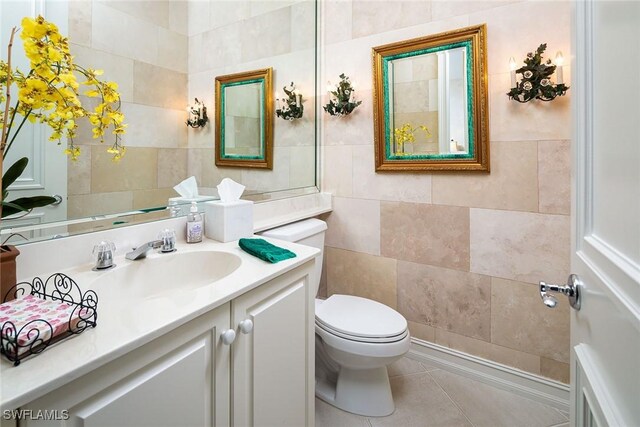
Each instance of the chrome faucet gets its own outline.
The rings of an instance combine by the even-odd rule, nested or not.
[[[148,242],[132,250],[131,252],[126,253],[125,258],[131,260],[137,260],[146,257],[148,252],[154,249],[159,249],[163,253],[175,252],[176,248],[176,240],[175,231],[171,229],[165,229],[159,233],[158,240]]]
[[[131,260],[136,260],[144,258],[150,250],[160,248],[162,245],[162,240],[156,240],[144,244],[139,246],[140,247],[135,248],[130,252],[126,253],[125,258]]]

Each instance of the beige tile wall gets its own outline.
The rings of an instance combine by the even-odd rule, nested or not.
[[[211,121],[215,116],[215,80],[217,76],[271,67],[273,71],[273,90],[284,97],[282,88],[293,81],[303,95],[304,117],[291,123],[273,116],[274,170],[254,170],[247,168],[216,168],[214,161],[215,132],[213,125],[202,129],[188,129],[188,147],[206,150],[208,160],[197,159],[190,153],[188,175],[195,175],[204,170],[202,186],[215,187],[223,177],[229,177],[240,182],[247,187],[246,192],[260,192],[281,190],[315,185],[315,99],[313,95],[315,90],[315,2],[308,0],[267,1],[245,0],[227,1],[207,0],[188,2],[189,66],[188,91],[189,99],[197,98],[204,101]]]
[[[187,130],[184,124],[187,99],[187,62],[188,48],[186,3],[178,0],[148,1],[93,1],[69,1],[69,32],[72,52],[77,63],[87,67],[104,69],[103,79],[117,81],[128,128],[123,140],[128,152],[120,162],[114,163],[106,151],[107,145],[99,145],[92,139],[90,128],[85,124],[79,129],[77,141],[81,146],[82,153],[78,162],[68,162],[68,218],[74,218],[165,205],[168,198],[176,195],[172,187],[187,176],[188,157],[187,148]]]
[[[550,103],[517,104],[506,97],[510,82],[508,63],[510,56],[520,59],[546,41],[549,56],[560,50],[570,58],[570,7],[567,1],[424,1],[420,2],[338,0],[325,2],[322,81],[334,80],[344,71],[356,84],[356,94],[364,103],[348,118],[323,117],[323,189],[334,193],[334,210],[329,216],[324,284],[328,294],[345,293],[368,297],[397,308],[408,320],[413,336],[567,383],[569,355],[569,314],[565,300],[553,311],[541,305],[536,283],[541,280],[565,282],[569,270],[570,218],[570,96]],[[481,23],[487,23],[490,107],[491,174],[374,173],[373,153],[372,80],[370,58],[371,47]],[[541,10],[553,10],[554,19],[549,19]],[[563,75],[570,77],[568,66]]]

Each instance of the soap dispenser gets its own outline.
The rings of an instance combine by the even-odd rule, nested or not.
[[[186,230],[186,239],[187,243],[197,243],[202,241],[203,235],[203,220],[202,216],[198,211],[197,202],[192,202],[189,215],[188,216]]]

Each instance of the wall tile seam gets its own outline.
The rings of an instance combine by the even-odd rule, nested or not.
[[[167,68],[161,65],[156,64],[143,61],[141,61],[137,58],[133,58],[116,53],[104,50],[105,49],[96,48],[92,43],[88,45],[77,43],[70,41],[70,50],[73,55],[73,46],[75,45],[87,49],[89,49],[93,52],[99,52],[99,53],[117,57],[123,60],[131,61],[132,65],[136,62],[144,63],[150,65],[177,73],[182,74],[188,74],[188,72],[184,72],[176,69]],[[133,80],[133,74],[132,77],[132,82]]]
[[[78,55],[73,55],[73,46],[75,45],[86,49],[90,49],[93,52],[97,52],[111,56],[115,56],[121,59],[127,60],[133,63],[136,59],[121,55],[121,54],[110,52],[103,49],[97,48],[93,46],[93,44],[86,45],[71,41],[69,41],[70,49],[71,52],[74,57]]]
[[[467,207],[471,210],[493,211],[506,212],[520,213],[536,215],[552,216],[559,217],[569,217],[572,215],[568,214],[556,213],[536,212],[510,209],[490,208],[474,207]],[[440,205],[443,206],[448,206],[450,205]],[[452,207],[456,205],[451,205]]]
[[[435,202],[432,201],[433,202],[429,203],[435,206],[452,207],[465,207],[471,209],[479,209],[495,211],[515,212],[538,214],[546,214],[546,212],[542,212],[538,210],[532,211],[534,210],[529,210],[518,208],[506,208],[474,206],[464,205],[447,204],[443,203]],[[557,215],[562,215],[561,213]],[[566,214],[567,216],[570,214]]]
[[[184,113],[185,115],[185,121],[186,119],[186,103],[189,100],[185,100],[185,108],[168,108],[155,105],[151,104],[144,104],[139,102],[127,101],[121,101],[122,105],[126,104],[135,105],[143,107],[157,108],[157,109],[169,111],[173,112],[177,112]],[[149,148],[159,148],[157,147],[146,147]],[[127,120],[125,115],[125,124]],[[126,136],[126,132],[124,135]]]
[[[509,351],[514,351],[519,353],[537,358],[541,361],[542,357],[543,358],[551,359],[549,357],[513,348],[496,343],[492,341],[487,341],[477,337],[472,337],[455,331],[451,331],[440,327],[432,326],[435,330],[438,330],[457,335],[470,339],[483,342],[489,344],[499,350],[503,349]],[[438,339],[438,335],[436,334],[432,342],[436,344],[445,346],[445,347],[457,349],[461,351],[463,346],[453,346],[446,343],[441,339]],[[414,321],[414,323],[420,323],[415,321]]]
[[[279,11],[286,8],[292,9],[291,12],[293,12],[293,8],[296,4],[295,3],[290,5],[277,8],[255,15],[248,16],[237,21],[231,22],[221,25],[208,28],[203,31],[188,34],[187,37],[189,38],[203,35],[206,33],[219,30],[228,27],[235,26],[249,20],[266,15],[273,12]]]
[[[373,254],[369,252],[363,252],[351,249],[346,249],[344,248],[327,245],[325,243],[325,255],[326,253],[326,248],[333,249],[350,252],[356,254],[361,254],[374,257],[388,260],[392,261],[396,261],[396,266],[397,264],[398,259],[389,257],[386,257],[378,254],[378,255]]]
[[[136,64],[141,64],[150,66],[162,69],[162,70],[171,72],[171,73],[183,75],[188,77],[189,72],[185,71],[179,71],[162,65],[158,65],[148,62],[137,59],[132,59],[134,67],[134,72]]]
[[[493,276],[481,273],[477,273],[471,272],[467,270],[463,270],[431,264],[412,261],[404,260],[405,259],[392,258],[398,261],[423,266],[431,267],[452,272],[470,273],[476,276],[480,276],[483,278],[488,278],[490,279],[496,276]],[[384,258],[389,258],[388,256]]]
[[[514,282],[517,282],[529,285],[533,285],[537,286],[539,283],[538,281],[534,282],[530,281],[526,281],[526,279],[520,279],[512,277],[508,277],[495,275],[491,275],[487,277],[493,278],[506,280]],[[471,270],[470,273],[478,274],[482,274],[483,273],[476,272]]]
[[[100,3],[105,7],[107,7],[113,11],[124,14],[130,17],[144,22],[152,25],[156,27],[168,30],[177,34],[181,34],[170,28],[170,17],[171,13],[167,14],[168,22],[166,27],[155,22],[154,21],[142,16],[135,15],[117,8],[111,6],[107,3]],[[92,18],[91,22],[93,22],[93,12],[92,14]]]

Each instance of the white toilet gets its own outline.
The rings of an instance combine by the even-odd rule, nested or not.
[[[409,351],[410,337],[406,319],[398,312],[383,304],[364,298],[345,295],[333,295],[325,300],[316,299],[316,396],[343,410],[364,416],[386,416],[394,412],[394,405],[386,367]],[[260,233],[264,236],[311,246],[323,250],[326,223],[317,219],[309,219]],[[320,280],[323,253],[316,259],[316,266],[311,282],[317,295]]]

